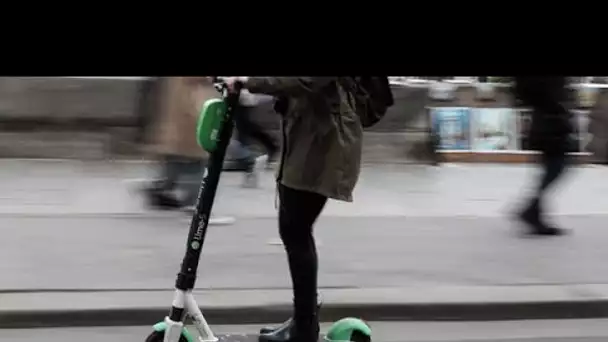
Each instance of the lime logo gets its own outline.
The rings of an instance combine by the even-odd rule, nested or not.
[[[193,241],[191,244],[191,248],[194,250],[198,250],[200,247],[200,243],[197,241]]]

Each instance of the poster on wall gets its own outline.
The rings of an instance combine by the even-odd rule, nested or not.
[[[436,107],[430,109],[430,113],[433,129],[438,138],[439,150],[470,150],[470,127],[469,123],[470,117],[470,108],[458,107]]]
[[[474,108],[471,112],[471,146],[473,151],[513,151],[518,150],[518,136],[516,110],[512,108]]]

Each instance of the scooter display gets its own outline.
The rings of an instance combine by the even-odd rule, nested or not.
[[[237,83],[232,91],[228,89],[227,85],[216,78],[213,85],[221,94],[221,98],[207,100],[202,109],[197,123],[196,134],[199,145],[210,154],[209,161],[203,177],[196,204],[196,209],[192,218],[186,245],[186,251],[175,284],[175,293],[169,314],[163,321],[153,325],[153,332],[146,338],[145,342],[219,342],[257,342],[258,335],[214,335],[195,299],[193,293],[197,276],[197,270],[220,177],[227,148],[231,138],[234,125],[232,118],[233,112],[239,101],[241,85]],[[340,341],[371,342],[371,328],[363,321],[356,318],[345,318],[333,324],[324,339],[334,342]],[[187,317],[192,320],[192,324],[199,333],[196,338],[184,325]]]

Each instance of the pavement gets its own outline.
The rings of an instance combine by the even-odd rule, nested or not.
[[[328,322],[344,316],[359,316],[369,320],[487,320],[608,317],[608,275],[605,222],[608,205],[608,167],[585,166],[572,169],[556,192],[551,205],[555,221],[574,230],[572,235],[558,238],[522,238],[519,226],[508,217],[526,195],[534,171],[531,166],[473,165],[447,165],[440,167],[409,165],[365,166],[352,203],[330,202],[316,228],[321,262],[319,283],[323,300],[322,319]],[[124,325],[144,325],[163,318],[170,304],[175,275],[182,257],[189,221],[185,213],[149,212],[133,190],[133,180],[153,175],[153,164],[142,162],[105,162],[0,160],[0,278],[0,328]],[[224,173],[214,212],[237,217],[235,225],[210,227],[199,270],[196,296],[211,324],[279,322],[289,316],[291,292],[283,248],[277,241],[272,173],[264,174],[260,189],[241,189],[241,173]]]
[[[368,322],[372,328],[372,341],[383,342],[605,342],[608,338],[608,321],[601,319],[572,319],[566,320],[507,321],[495,322]],[[54,342],[76,341],[87,342],[124,342],[143,341],[151,331],[151,326],[131,326],[126,327],[65,328],[45,329],[22,329],[0,330],[0,342],[37,342],[41,341]],[[223,334],[253,334],[259,329],[261,325],[217,325],[212,327],[215,334],[219,336]],[[323,324],[321,330],[326,331],[329,324]],[[250,337],[249,341],[257,341],[256,337]]]
[[[331,201],[324,211],[324,216],[359,217],[442,217],[461,216],[488,217],[504,216],[525,196],[525,192],[534,181],[535,167],[528,165],[514,165],[448,164],[441,167],[407,164],[365,165],[354,195],[354,203]],[[146,161],[125,161],[105,162],[66,160],[20,160],[0,159],[0,214],[21,215],[88,215],[159,216],[145,209],[139,197],[131,191],[134,181],[155,175],[154,164]],[[571,170],[557,190],[556,198],[550,203],[552,211],[561,215],[605,214],[608,210],[606,193],[608,185],[605,181],[608,170],[605,166],[587,165]],[[268,171],[261,180],[260,189],[241,189],[242,174],[235,172],[224,172],[214,208],[219,214],[228,214],[238,217],[275,217],[275,192],[273,172]]]

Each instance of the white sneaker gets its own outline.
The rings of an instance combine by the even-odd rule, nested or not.
[[[235,223],[236,221],[237,220],[233,217],[225,216],[212,216],[209,221],[210,226],[211,225],[231,225]]]
[[[264,166],[268,161],[268,155],[261,155],[255,159],[255,161],[251,171],[245,173],[244,181],[242,186],[245,188],[259,188],[259,175]]]
[[[242,187],[245,188],[257,188],[259,185],[259,177],[257,171],[250,171],[252,172],[247,172],[245,173],[243,182]]]

